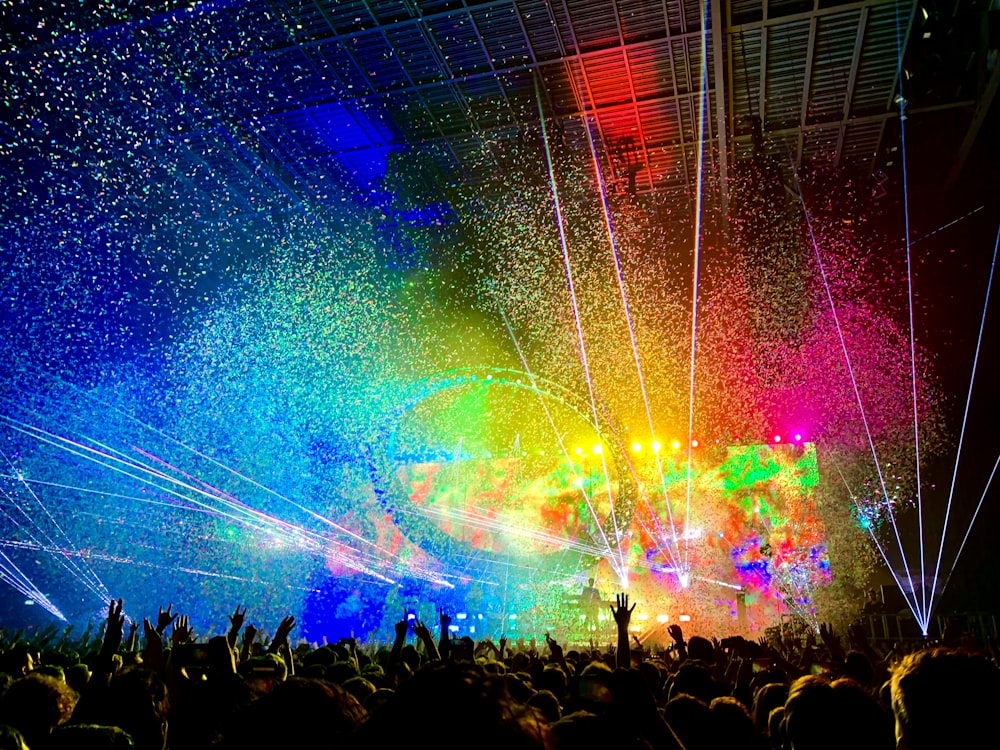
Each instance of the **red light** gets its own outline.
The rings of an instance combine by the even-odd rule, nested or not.
[[[775,435],[773,439],[773,442],[776,443],[780,443],[781,441],[781,436],[779,435]]]

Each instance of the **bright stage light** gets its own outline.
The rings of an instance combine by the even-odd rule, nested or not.
[[[799,443],[802,439],[801,433],[796,433],[794,436],[794,440]]]
[[[518,617],[519,616],[515,613],[511,613],[513,614],[508,615],[508,620],[516,620]]]
[[[661,448],[661,444],[657,441],[653,441],[651,444],[651,448],[654,453],[658,453],[659,452]]]
[[[599,444],[595,444],[592,448],[592,453],[596,455],[600,455],[602,452],[602,446]]]
[[[661,615],[657,615],[656,619],[659,624],[663,624],[665,623],[669,620],[669,616],[665,614],[659,614]]]
[[[582,455],[582,448],[578,447],[575,447],[574,449],[574,453],[579,456],[580,455]]]
[[[773,438],[773,442],[776,443],[780,443],[781,441],[781,436],[776,434]]]
[[[648,614],[645,613],[641,613],[637,615],[637,620],[641,621],[645,621],[649,618]]]
[[[678,579],[681,587],[685,589],[689,587],[690,583],[690,573],[678,573]]]
[[[699,444],[698,440],[694,439],[696,440],[692,440],[691,444],[694,448],[698,447]]]
[[[637,442],[633,442],[632,444],[632,448],[633,452],[637,453],[641,452],[642,448],[642,447],[641,443]]]
[[[674,450],[678,450],[680,447],[680,442],[676,440],[672,441],[671,446]]]
[[[681,614],[679,617],[679,621],[684,622],[690,622],[691,620],[691,616],[686,614]]]
[[[465,620],[467,617],[467,613],[459,613],[457,614],[456,615],[456,619],[459,620]]]

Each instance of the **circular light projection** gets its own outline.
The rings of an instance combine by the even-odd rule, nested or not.
[[[586,408],[562,387],[515,370],[449,370],[419,383],[410,398],[382,421],[369,443],[370,472],[377,497],[402,534],[445,565],[477,563],[544,560],[544,567],[565,572],[592,566],[596,560],[620,555],[618,543],[631,521],[636,491],[613,426],[603,421],[594,427]]]

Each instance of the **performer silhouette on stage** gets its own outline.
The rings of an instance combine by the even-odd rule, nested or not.
[[[588,632],[592,632],[598,629],[599,614],[602,602],[601,596],[599,590],[595,587],[595,578],[589,578],[587,584],[584,588],[580,596],[580,606],[585,618],[585,627]]]

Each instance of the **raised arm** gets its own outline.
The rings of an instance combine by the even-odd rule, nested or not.
[[[630,607],[627,593],[617,594],[616,601],[617,606],[609,606],[617,626],[618,633],[616,653],[616,666],[623,669],[629,668],[631,664],[631,655],[629,634],[628,630],[632,613],[635,608],[635,603]]]

